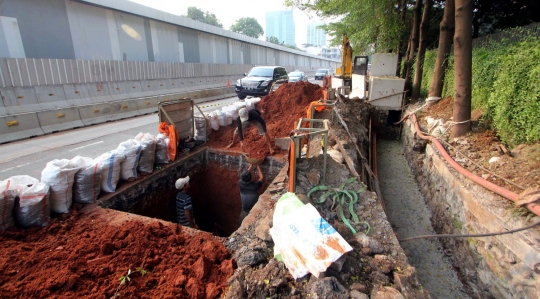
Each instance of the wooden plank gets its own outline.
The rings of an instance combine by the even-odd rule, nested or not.
[[[162,107],[168,111],[173,110],[179,110],[188,108],[191,109],[191,101],[185,101],[187,102],[171,103],[172,104],[166,103],[162,104]]]
[[[192,111],[190,110],[167,110],[167,114],[171,119],[171,120],[175,122],[190,119],[192,118]]]

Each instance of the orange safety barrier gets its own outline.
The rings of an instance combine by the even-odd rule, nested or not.
[[[171,161],[174,161],[176,156],[177,150],[177,146],[178,136],[176,131],[173,125],[171,125],[165,122],[161,122],[158,127],[159,132],[169,137],[168,152]]]

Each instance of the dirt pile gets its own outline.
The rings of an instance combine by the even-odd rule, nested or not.
[[[277,90],[262,98],[256,105],[266,123],[267,131],[270,138],[270,143],[274,144],[274,138],[288,137],[291,131],[294,127],[294,122],[302,117],[306,117],[306,112],[309,106],[310,102],[318,100],[322,98],[322,88],[318,85],[307,82],[295,82],[281,85]],[[264,157],[269,155],[269,148],[259,134],[257,130],[254,126],[249,126],[244,132],[244,149],[242,150],[238,141],[230,150],[245,152],[251,157],[256,158]],[[231,143],[233,137],[233,133],[236,128],[236,123],[234,120],[232,125],[226,127],[222,127],[217,131],[213,131],[209,137],[208,146],[214,148],[224,148]],[[280,155],[280,149],[274,146],[273,150]]]
[[[147,272],[143,277],[138,271],[130,274],[130,282],[119,287],[120,298],[218,298],[226,286],[228,277],[233,273],[233,262],[223,244],[210,234],[202,232],[194,235],[185,232],[180,225],[172,224],[166,225],[156,221],[143,222],[127,219],[117,226],[109,224],[113,218],[111,213],[117,215],[121,212],[103,210],[96,206],[96,213],[109,213],[106,218],[80,213],[75,208],[71,214],[63,215],[55,219],[46,227],[34,227],[25,230],[13,228],[0,233],[0,250],[3,254],[0,258],[0,298],[113,298],[120,284],[119,278],[126,275],[129,269],[135,271],[139,266]]]

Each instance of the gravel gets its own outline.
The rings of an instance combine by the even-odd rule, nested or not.
[[[431,213],[426,205],[406,162],[401,149],[401,144],[397,141],[379,140],[377,145],[378,173],[388,219],[397,235],[401,239],[420,235],[435,234],[430,222]],[[429,291],[432,298],[444,299],[463,298],[470,298],[465,292],[463,285],[459,280],[456,272],[445,255],[442,246],[435,238],[406,241],[400,243],[408,258],[410,264],[416,268],[418,277],[422,285]]]

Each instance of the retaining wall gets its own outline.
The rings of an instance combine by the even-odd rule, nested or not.
[[[464,177],[450,167],[438,153],[434,146],[416,137],[415,128],[408,120],[403,127],[402,139],[405,156],[416,178],[427,204],[432,212],[432,225],[438,234],[474,234],[499,232],[523,227],[532,223],[525,223],[523,217],[512,217],[507,200],[487,190]],[[538,228],[511,234],[477,238],[442,238],[441,242],[451,251],[451,258],[454,264],[459,266],[463,282],[480,298],[540,298],[540,230]]]

